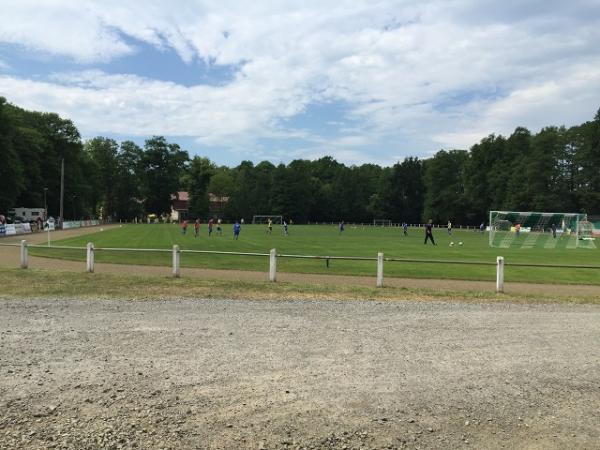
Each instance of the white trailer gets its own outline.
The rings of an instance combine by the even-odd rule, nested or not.
[[[44,222],[46,219],[46,212],[44,208],[31,208],[20,207],[9,210],[9,215],[13,217],[19,217],[25,219],[25,221],[30,222],[35,221],[40,217]]]

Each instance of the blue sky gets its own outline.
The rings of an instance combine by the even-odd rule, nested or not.
[[[163,135],[195,155],[206,156],[219,164],[234,166],[242,160],[281,162],[329,155],[347,164],[377,163],[388,166],[408,156],[428,157],[440,149],[467,148],[491,133],[509,134],[519,125],[535,131],[546,125],[571,125],[592,119],[600,104],[600,4],[597,0],[545,1],[440,0],[259,2],[255,4],[235,0],[178,2],[176,8],[168,1],[18,1],[0,0],[4,20],[0,27],[0,95],[24,108],[56,112],[74,121],[85,139],[99,135],[142,143],[152,135]]]

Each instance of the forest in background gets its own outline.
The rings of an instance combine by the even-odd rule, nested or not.
[[[256,214],[279,214],[298,223],[325,221],[370,222],[374,219],[390,219],[396,222],[418,223],[431,218],[438,224],[448,220],[461,225],[477,225],[486,218],[489,210],[498,210],[600,213],[600,109],[593,120],[569,128],[549,125],[535,134],[519,126],[509,137],[491,134],[467,150],[440,150],[431,158],[408,157],[390,167],[368,164],[347,166],[328,156],[312,161],[300,159],[284,164],[242,162],[236,167],[218,166],[206,156],[191,156],[178,145],[160,136],[149,137],[142,148],[131,141],[120,142],[100,136],[83,142],[73,122],[56,114],[24,110],[0,98],[0,214],[14,207],[43,207],[45,187],[49,214],[57,218],[59,210],[61,159],[65,160],[64,218],[110,217],[114,220],[131,220],[152,213],[159,215],[170,211],[172,194],[186,190],[190,195],[190,217],[205,219],[209,213],[209,193],[230,199],[222,213],[224,219],[250,218]]]

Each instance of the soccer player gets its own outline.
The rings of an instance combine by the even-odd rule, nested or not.
[[[434,246],[436,245],[433,237],[432,230],[433,228],[432,219],[429,219],[428,223],[425,226],[425,238],[424,245],[425,243],[426,245],[429,238]]]
[[[553,238],[557,238],[556,237],[557,228],[555,223],[553,223],[551,229],[552,227],[552,232]]]
[[[272,219],[270,218],[268,218],[267,227],[267,234],[272,234]]]
[[[181,226],[182,234],[185,235],[187,231],[188,223],[187,219],[186,221],[185,219],[181,224]]]
[[[197,238],[199,234],[200,226],[200,219],[196,218],[198,219],[195,220],[194,227],[195,238]]]
[[[484,229],[485,227],[484,222],[481,222],[480,227],[480,233],[484,233]]]
[[[521,224],[519,223],[518,222],[515,226],[516,237],[519,237],[520,235]]]
[[[234,240],[238,240],[239,234],[240,234],[241,226],[239,222],[239,221],[236,220],[236,221],[233,228],[234,236]]]
[[[222,220],[223,219],[219,218],[217,220],[217,235],[222,235]]]
[[[209,238],[212,234],[214,221],[213,218],[210,218],[208,222],[208,232]]]
[[[449,220],[447,225],[447,229],[448,235],[451,235],[452,233],[452,225],[450,220]]]
[[[285,235],[287,236],[288,234],[288,225],[286,221],[284,219],[283,224],[283,230]]]
[[[343,233],[345,226],[343,219],[339,224],[339,231],[340,235]]]
[[[407,236],[408,224],[405,222],[404,221],[402,225],[403,231],[404,236]]]

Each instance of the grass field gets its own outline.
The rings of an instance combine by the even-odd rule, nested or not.
[[[507,265],[505,277],[507,281],[551,283],[600,284],[600,269],[535,268],[529,267],[510,267],[511,263],[522,263],[600,266],[600,252],[596,249],[569,249],[559,245],[554,248],[492,248],[488,246],[487,234],[457,230],[450,237],[444,229],[436,229],[434,233],[438,246],[423,245],[423,230],[410,228],[408,237],[404,237],[399,228],[347,227],[341,236],[336,226],[299,225],[290,227],[290,236],[284,236],[279,227],[275,227],[272,235],[265,234],[265,225],[244,225],[239,240],[233,240],[230,224],[225,226],[223,236],[208,237],[206,225],[202,226],[200,237],[195,238],[192,230],[183,236],[177,225],[128,225],[83,236],[54,242],[58,246],[85,246],[87,242],[93,242],[96,248],[108,247],[170,249],[176,243],[181,249],[268,253],[271,248],[276,248],[278,253],[307,255],[376,257],[377,252],[384,252],[385,257],[450,261],[471,261],[493,263],[497,256],[504,256]],[[491,265],[470,265],[403,262],[385,262],[385,277],[405,277],[451,279],[495,280],[495,267]],[[376,261],[362,261],[332,260],[329,267],[321,260],[278,258],[278,271],[291,272],[375,276]],[[183,253],[181,257],[182,267],[197,267],[268,271],[268,257]],[[104,252],[100,250],[96,252],[96,261],[118,263],[152,265],[171,265],[170,253]],[[30,254],[64,259],[85,260],[85,252],[80,250],[31,248]],[[450,246],[452,240],[456,245]]]

